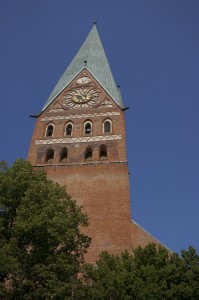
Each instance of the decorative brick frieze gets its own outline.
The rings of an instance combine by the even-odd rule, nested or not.
[[[122,139],[121,135],[111,135],[107,136],[100,136],[88,137],[72,138],[54,139],[49,139],[35,140],[35,145],[42,145],[49,144],[47,145],[54,144],[60,144],[65,143],[63,144],[80,143],[87,143],[99,141],[103,141],[118,140]]]
[[[52,121],[55,120],[67,120],[74,119],[89,118],[102,117],[119,116],[120,114],[120,112],[107,112],[105,113],[96,113],[80,114],[73,114],[65,116],[57,116],[45,117],[41,118],[41,121],[46,122]]]
[[[94,161],[96,162],[90,161],[91,162],[74,163],[60,163],[40,164],[38,163],[34,165],[37,167],[44,167],[46,168],[54,166],[55,167],[63,167],[76,166],[93,165],[91,166],[96,165],[103,165],[120,164],[127,164],[127,160],[123,161],[110,161],[112,162],[106,161],[100,161],[98,162]],[[126,189],[129,187],[125,186],[125,190]]]

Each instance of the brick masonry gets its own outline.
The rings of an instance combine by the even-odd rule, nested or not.
[[[102,250],[107,250],[113,253],[118,254],[126,249],[130,251],[139,245],[144,246],[151,241],[158,243],[156,240],[135,223],[131,221],[130,212],[130,200],[128,170],[128,166],[126,158],[126,153],[124,111],[120,109],[110,97],[95,80],[88,71],[83,70],[71,83],[51,104],[37,119],[27,159],[32,163],[34,167],[45,169],[49,178],[68,188],[66,189],[89,216],[89,224],[88,228],[83,230],[93,239],[87,255],[87,261],[93,262],[98,258],[99,254]],[[93,95],[97,95],[93,102],[74,105],[74,101],[69,100],[76,97],[76,92],[80,87],[85,89],[85,85],[79,86],[78,81],[82,76],[86,76],[90,79],[86,89],[93,91]],[[111,131],[104,133],[104,120],[109,120],[111,127]],[[59,160],[63,147],[67,148],[67,158],[63,161]],[[54,151],[54,158],[46,162],[46,155],[50,148]],[[103,144],[107,150],[107,157],[100,157],[100,148]],[[89,122],[92,124],[91,133],[85,134],[85,122]],[[72,124],[72,136],[66,136],[66,127],[68,123]],[[85,154],[88,147],[92,148],[92,158],[85,160]],[[50,124],[54,127],[52,136],[46,136],[47,129]]]

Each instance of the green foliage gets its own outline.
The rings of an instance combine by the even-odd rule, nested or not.
[[[43,171],[36,171],[27,161],[17,160],[10,169],[5,162],[0,162],[0,299],[7,300],[15,299],[20,300],[66,299],[115,300],[199,300],[199,256],[191,246],[187,251],[183,250],[181,256],[169,252],[164,248],[150,244],[144,248],[138,247],[131,256],[127,251],[118,256],[103,252],[95,265],[84,264],[84,255],[90,243],[90,238],[81,233],[80,228],[87,225],[87,217],[81,212],[81,208],[77,206],[75,201],[67,194],[66,190],[48,179]]]
[[[81,212],[81,208],[77,206],[76,202],[67,194],[66,190],[48,179],[43,171],[36,171],[28,162],[21,160],[17,160],[10,169],[5,162],[1,162],[0,167],[0,299],[73,299],[73,290],[79,285],[78,275],[84,260],[83,256],[89,246],[90,238],[80,232],[80,227],[87,226],[87,217]]]
[[[176,254],[172,254],[162,247],[157,248],[154,244],[150,244],[144,248],[138,247],[132,256],[127,252],[122,253],[120,257],[104,252],[94,266],[88,264],[85,268],[84,281],[84,289],[81,290],[82,294],[77,299],[103,300],[108,299],[114,300],[118,299],[123,300],[183,300],[195,300],[199,299],[199,257],[191,246],[188,251],[182,251],[181,257]]]

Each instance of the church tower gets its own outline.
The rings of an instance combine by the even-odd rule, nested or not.
[[[28,155],[28,159],[34,166],[45,170],[49,178],[67,187],[67,190],[88,215],[89,223],[86,233],[93,238],[86,260],[93,262],[97,259],[100,252],[105,250],[118,254],[126,249],[130,250],[139,244],[143,245],[154,239],[130,219],[130,200],[128,170],[128,165],[126,155],[124,112],[124,108],[120,92],[114,81],[95,23],[79,51],[56,85],[37,119]]]

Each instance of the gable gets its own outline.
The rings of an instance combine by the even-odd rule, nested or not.
[[[47,108],[45,111],[47,113],[60,113],[64,114],[67,110],[68,112],[75,111],[75,112],[80,111],[97,109],[98,110],[105,109],[118,108],[118,107],[113,100],[94,78],[87,70],[83,70],[56,98]]]

